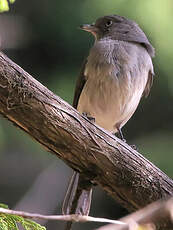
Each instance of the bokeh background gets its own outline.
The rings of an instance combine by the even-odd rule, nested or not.
[[[94,41],[91,35],[77,29],[80,24],[94,22],[99,16],[114,14],[118,14],[135,20],[145,32],[156,50],[156,56],[153,61],[155,68],[155,78],[151,93],[147,100],[143,99],[135,114],[123,130],[128,143],[136,145],[140,152],[171,177],[173,176],[173,169],[172,165],[173,157],[172,151],[173,147],[173,124],[172,120],[173,114],[173,44],[173,0],[147,0],[143,1],[135,0],[73,0],[69,1],[59,0],[16,0],[9,12],[0,15],[0,34],[2,50],[13,60],[38,80],[65,100],[71,103],[76,79],[82,63]],[[46,151],[37,143],[24,133],[14,127],[6,120],[0,117],[0,186],[0,202],[8,204],[10,208],[45,214],[60,214],[62,201],[72,170],[60,160]],[[117,204],[100,189],[96,188],[94,192],[91,215],[116,219],[126,214],[128,212]],[[65,223],[49,222],[42,222],[48,230],[63,229]],[[75,229],[92,229],[99,225],[86,223],[84,224],[75,224]]]

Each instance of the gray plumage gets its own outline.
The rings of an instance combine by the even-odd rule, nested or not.
[[[83,113],[95,119],[95,123],[105,129],[113,133],[120,132],[122,137],[121,129],[131,117],[135,111],[143,94],[146,96],[149,94],[152,84],[154,71],[153,70],[152,58],[154,55],[154,50],[144,33],[136,23],[123,17],[115,15],[107,16],[98,19],[95,24],[87,25],[82,25],[82,29],[92,33],[95,37],[95,42],[89,53],[89,55],[83,66],[79,77],[77,81],[74,98],[73,105],[81,114]],[[68,214],[75,213],[88,215],[90,208],[92,189],[92,183],[81,175],[80,176],[75,172],[68,190],[73,194],[67,194],[63,207],[63,213]],[[68,224],[66,229],[70,229],[71,224]]]
[[[74,105],[80,113],[84,113],[91,117],[95,118],[95,123],[107,130],[115,133],[121,129],[131,117],[135,111],[143,94],[144,95],[148,96],[152,83],[153,74],[154,72],[151,58],[154,54],[154,50],[143,32],[136,23],[123,17],[117,16],[105,16],[105,17],[98,19],[95,24],[86,29],[92,33],[96,38],[94,46],[90,50],[87,60],[77,83],[74,100]],[[112,24],[109,26],[105,26],[110,20]]]

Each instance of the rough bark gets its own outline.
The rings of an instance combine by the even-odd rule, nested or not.
[[[122,141],[93,124],[80,114],[67,103],[54,94],[4,55],[3,53],[0,53],[0,113],[9,120],[22,129],[37,141],[41,143],[47,150],[53,153],[64,161],[71,167],[91,179],[92,182],[98,184],[116,200],[129,210],[137,210],[154,201],[163,198],[173,195],[173,181],[159,169],[136,151]]]

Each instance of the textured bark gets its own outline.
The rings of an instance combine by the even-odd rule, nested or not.
[[[73,108],[67,103],[54,94],[5,56],[4,54],[0,53],[0,113],[9,120],[22,129],[32,137],[39,142],[49,151],[55,154],[64,161],[71,167],[91,179],[92,182],[98,184],[116,200],[129,210],[137,210],[154,201],[168,196],[173,194],[173,181],[159,169],[137,152],[125,143],[93,124],[84,117],[83,117]]]

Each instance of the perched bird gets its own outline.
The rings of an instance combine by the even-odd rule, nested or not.
[[[148,40],[145,34],[135,22],[124,17],[116,15],[111,15],[98,18],[94,24],[86,24],[81,26],[80,28],[91,33],[95,38],[95,42],[93,46],[90,50],[89,54],[83,66],[79,77],[77,81],[74,98],[73,105],[80,113],[85,115],[90,119],[94,119],[95,123],[111,133],[119,133],[121,138],[124,139],[122,134],[121,129],[131,117],[135,111],[139,103],[142,96],[148,96],[152,85],[154,72],[153,69],[152,58],[154,55],[154,49]],[[63,206],[63,210],[64,214],[74,213],[87,215],[89,213],[92,189],[89,182],[84,183],[81,176],[76,172],[73,176],[72,181]]]

